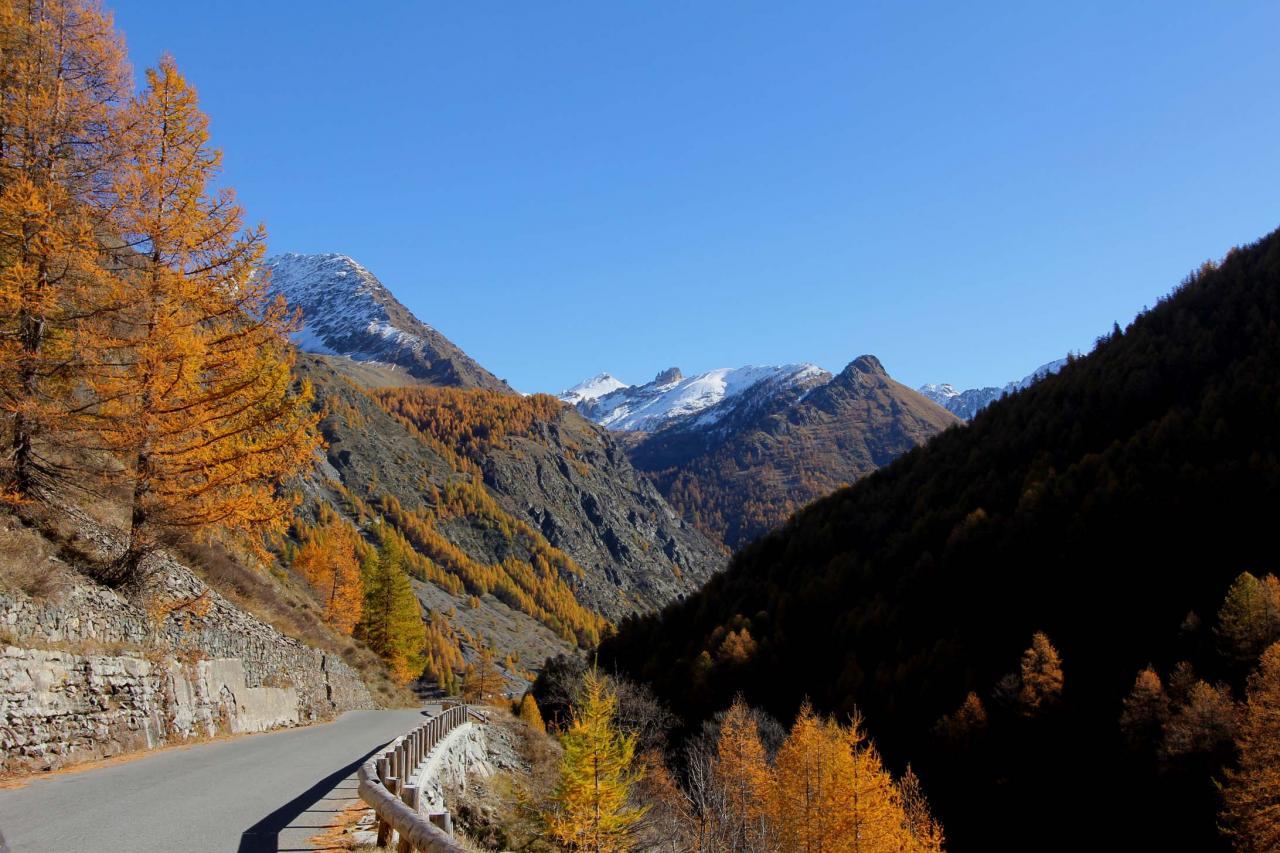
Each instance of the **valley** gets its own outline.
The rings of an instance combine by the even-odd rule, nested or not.
[[[1280,13],[1264,4],[1151,10],[849,6],[339,4],[310,10],[89,0],[0,0],[0,852],[887,853],[1109,849],[1280,852],[1280,321],[1280,236],[1265,176],[1280,168],[1269,98]]]

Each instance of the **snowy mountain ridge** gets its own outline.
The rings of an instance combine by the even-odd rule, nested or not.
[[[357,361],[387,363],[405,368],[411,375],[438,385],[509,390],[504,383],[485,370],[440,333],[411,313],[372,272],[347,255],[336,253],[310,254],[287,253],[263,260],[259,273],[270,275],[269,290],[284,297],[288,305],[302,309],[304,325],[292,338],[302,351],[325,355],[341,355]]]
[[[921,386],[917,391],[965,420],[970,420],[980,411],[1005,395],[1025,389],[1044,377],[1058,372],[1067,362],[1066,358],[1055,360],[1042,365],[1022,379],[1008,383],[1001,387],[990,387],[960,390],[950,383],[932,383]]]
[[[748,391],[769,388],[783,391],[802,386],[809,387],[829,381],[831,374],[817,365],[801,363],[795,364],[719,368],[686,378],[678,368],[665,369],[647,384],[627,386],[607,373],[589,379],[560,394],[558,398],[575,406],[584,416],[611,430],[652,432],[683,419],[700,426],[714,425],[731,412]]]

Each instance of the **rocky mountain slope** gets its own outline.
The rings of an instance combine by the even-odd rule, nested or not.
[[[633,464],[653,477],[669,501],[706,532],[735,548],[777,525],[798,508],[840,486],[854,481],[958,421],[927,398],[891,379],[874,356],[862,356],[835,376],[812,364],[722,369],[685,379],[675,367],[662,373],[650,384],[605,390],[615,379],[605,374],[561,394],[561,399],[573,401],[578,410],[599,423],[635,437],[627,443]]]
[[[748,393],[723,418],[705,422],[715,409],[648,436],[630,450],[635,466],[652,474],[670,501],[704,529],[735,548],[774,528],[802,506],[866,475],[957,422],[952,415],[890,377],[875,356],[861,356],[838,374],[815,386],[795,385],[783,394],[761,386],[759,396]]]
[[[508,390],[506,384],[478,364],[443,335],[411,314],[371,272],[349,257],[339,254],[287,254],[270,257],[262,263],[262,271],[270,276],[270,290],[284,297],[288,305],[302,309],[306,325],[293,337],[301,350],[314,354],[342,354],[357,361],[385,363],[402,367],[413,377],[438,385]]]
[[[1040,366],[1035,371],[1019,380],[1008,383],[1001,387],[989,387],[958,390],[950,383],[932,383],[921,386],[917,391],[962,419],[970,420],[982,409],[1004,396],[1027,388],[1044,377],[1057,373],[1066,363],[1066,359],[1059,359]]]
[[[489,644],[503,657],[514,653],[529,666],[572,643],[591,642],[605,622],[651,611],[700,586],[723,563],[724,553],[669,505],[648,478],[635,469],[614,436],[551,397],[516,395],[405,309],[368,271],[343,255],[285,256],[269,262],[274,287],[302,309],[305,323],[296,373],[314,386],[326,444],[325,457],[303,487],[313,516],[325,503],[372,535],[376,524],[387,524],[412,549],[408,566],[433,623],[458,640],[467,655]]]

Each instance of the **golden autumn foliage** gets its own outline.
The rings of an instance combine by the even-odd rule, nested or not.
[[[1238,767],[1227,772],[1223,793],[1223,821],[1236,849],[1242,853],[1258,853],[1280,849],[1280,642],[1272,645],[1263,652],[1258,668],[1250,677],[1242,721],[1236,743],[1239,754]]]
[[[522,696],[519,706],[517,716],[534,731],[541,734],[546,734],[546,726],[535,698],[531,692],[527,692]]]
[[[199,109],[195,93],[169,56],[147,72],[147,89],[126,108],[126,160],[112,186],[114,228],[141,260],[117,274],[118,299],[131,305],[118,319],[106,346],[114,353],[110,366],[91,373],[91,385],[101,401],[100,430],[108,445],[124,455],[133,490],[128,552],[136,559],[166,530],[227,530],[258,534],[280,531],[295,502],[277,486],[308,463],[319,444],[307,385],[294,392],[291,371],[294,351],[286,337],[297,321],[280,299],[268,299],[265,280],[253,274],[263,250],[263,229],[242,232],[242,214],[230,190],[212,190],[222,156],[208,144],[208,119]]]
[[[895,783],[856,718],[846,725],[819,716],[805,703],[772,762],[767,756],[753,711],[738,697],[723,718],[711,768],[711,793],[702,793],[702,808],[714,813],[702,816],[703,830],[689,833],[702,839],[700,850],[723,851],[834,853],[875,853],[879,851],[942,851],[942,826],[932,817],[915,775],[909,770]]]
[[[434,682],[447,693],[455,693],[458,688],[458,675],[465,667],[461,639],[450,623],[447,615],[439,612],[432,612],[425,627],[424,663],[423,672],[424,677]]]
[[[383,496],[379,502],[382,515],[402,533],[413,551],[425,558],[427,564],[425,577],[457,595],[464,590],[473,595],[492,594],[510,607],[530,615],[566,639],[586,647],[597,643],[608,622],[578,602],[568,581],[583,572],[565,553],[550,546],[529,526],[505,513],[483,487],[469,482],[451,482],[440,495],[440,504],[434,511],[424,508],[408,510],[393,496]],[[531,561],[511,555],[496,565],[478,562],[436,529],[436,519],[463,516],[483,522],[531,555]]]
[[[596,853],[622,853],[631,849],[633,834],[646,809],[629,804],[629,793],[642,774],[635,764],[635,738],[619,731],[615,723],[617,703],[604,678],[594,670],[588,670],[570,727],[560,738],[564,751],[560,767],[560,778],[552,797],[553,807],[543,815],[548,834],[566,850]]]
[[[412,387],[373,390],[370,395],[387,411],[474,462],[479,462],[487,449],[501,443],[506,435],[525,435],[536,422],[553,420],[566,405],[546,394],[523,396],[471,389]]]
[[[1064,682],[1061,661],[1057,651],[1045,633],[1037,631],[1033,636],[1032,644],[1024,653],[1021,660],[1020,685],[1018,701],[1021,712],[1027,716],[1033,716],[1055,705],[1061,697]]]
[[[252,273],[263,248],[263,230],[242,231],[242,214],[230,189],[214,190],[221,155],[209,146],[208,120],[170,57],[148,72],[145,91],[132,98],[123,47],[108,16],[89,0],[0,1],[0,424],[6,444],[3,494],[27,499],[73,478],[79,487],[127,492],[127,551],[116,567],[116,579],[128,578],[142,556],[169,534],[236,535],[261,554],[262,535],[282,532],[294,502],[279,486],[309,462],[318,444],[308,388],[293,388],[288,332],[295,320]]]
[[[360,619],[363,608],[363,583],[361,577],[358,534],[348,523],[332,522],[308,535],[293,558],[292,565],[305,579],[320,601],[325,622],[344,634],[351,635]]]
[[[476,661],[466,666],[462,683],[462,694],[464,701],[475,704],[484,703],[500,698],[505,690],[506,682],[495,663],[493,651],[487,647],[482,647]]]
[[[72,413],[83,403],[72,396],[78,365],[77,341],[83,339],[82,328],[108,312],[99,289],[106,272],[99,233],[107,213],[100,195],[118,156],[115,140],[119,125],[117,107],[127,94],[129,74],[122,44],[109,18],[96,4],[79,0],[0,0],[0,379],[0,417],[8,446],[4,454],[6,487],[27,498],[38,485],[51,485],[62,469],[52,449]]]
[[[712,769],[713,781],[723,800],[723,826],[721,833],[732,846],[747,850],[763,850],[772,847],[774,830],[770,805],[773,800],[774,779],[760,738],[756,721],[745,701],[739,695],[726,714],[716,746],[716,761]]]
[[[1120,726],[1131,748],[1139,749],[1159,741],[1169,717],[1170,709],[1169,699],[1159,675],[1151,665],[1138,672],[1133,686],[1124,700],[1120,720]]]

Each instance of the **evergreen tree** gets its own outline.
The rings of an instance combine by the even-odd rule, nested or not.
[[[406,684],[418,677],[423,669],[423,652],[426,642],[426,633],[420,607],[408,577],[403,570],[403,554],[398,537],[386,535],[375,557],[366,560],[363,573],[364,595],[363,611],[355,635],[383,658],[396,681]]]
[[[1280,637],[1280,581],[1273,575],[1267,575],[1260,580],[1248,571],[1237,576],[1230,586],[1218,614],[1218,625],[1215,631],[1220,650],[1225,657],[1239,666],[1251,666],[1265,648]]]
[[[635,738],[619,731],[615,724],[616,700],[599,673],[593,668],[587,672],[571,725],[560,738],[564,751],[560,768],[560,779],[553,794],[554,807],[543,816],[550,835],[567,850],[594,853],[621,853],[630,849],[634,829],[646,811],[628,804],[630,790],[643,774],[633,766],[635,755]]]
[[[1280,642],[1271,645],[1263,654],[1258,669],[1250,677],[1242,724],[1236,742],[1239,753],[1239,767],[1227,772],[1223,795],[1224,804],[1222,818],[1237,850],[1243,853],[1259,853],[1280,849]]]
[[[531,692],[526,692],[519,703],[518,716],[530,729],[540,734],[546,734],[546,727],[536,700]]]

